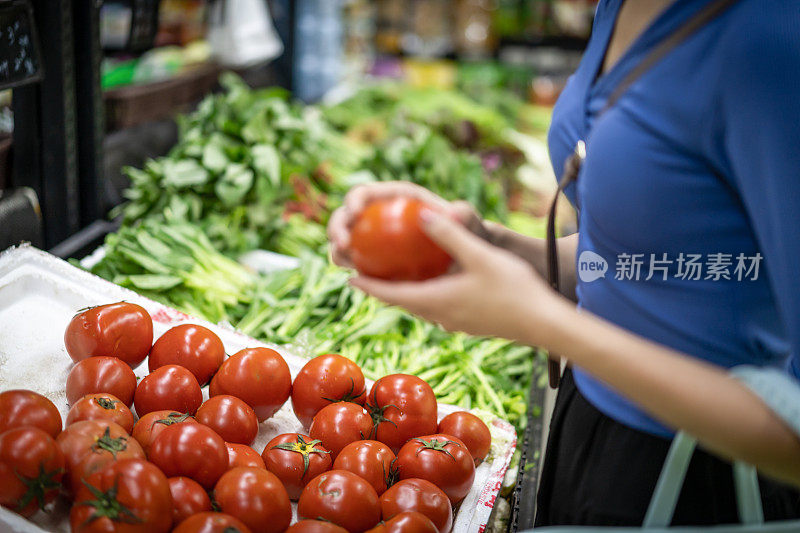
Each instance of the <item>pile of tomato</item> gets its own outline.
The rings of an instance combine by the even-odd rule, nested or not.
[[[171,328],[153,343],[153,322],[144,307],[122,302],[82,310],[72,319],[65,332],[65,346],[75,363],[66,380],[66,395],[70,407],[63,430],[60,412],[52,402],[34,391],[12,390],[0,393],[0,505],[29,518],[61,494],[71,499],[70,524],[73,532],[180,533],[447,533],[453,525],[453,509],[470,491],[477,466],[489,452],[491,437],[487,426],[471,413],[455,412],[438,421],[436,400],[431,386],[416,376],[397,374],[382,377],[367,390],[361,368],[343,356],[328,353],[309,360],[292,382],[288,365],[278,352],[264,347],[244,349],[228,357],[219,336],[203,326],[187,324]],[[288,399],[306,432],[281,434],[272,439],[260,454],[251,447],[263,422],[273,416]],[[138,382],[133,370],[147,358],[149,374]],[[291,526],[291,501],[296,501],[300,521]],[[204,402],[201,387],[209,386],[209,399]]]

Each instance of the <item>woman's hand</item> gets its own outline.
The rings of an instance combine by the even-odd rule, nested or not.
[[[352,285],[390,304],[400,306],[425,319],[437,323],[447,330],[462,331],[475,335],[495,336],[519,341],[529,344],[538,344],[542,338],[540,333],[546,330],[547,311],[551,302],[559,297],[535,272],[531,265],[513,254],[488,243],[445,215],[427,209],[423,214],[423,226],[427,234],[453,257],[457,267],[455,272],[421,282],[391,282],[360,276],[351,279]]]
[[[348,249],[350,241],[350,229],[356,218],[370,202],[380,199],[391,198],[401,196],[415,198],[429,204],[439,207],[442,212],[452,217],[460,222],[471,231],[482,238],[488,239],[488,234],[482,220],[469,203],[463,201],[449,202],[420,186],[404,181],[365,184],[354,188],[346,195],[343,206],[334,211],[328,225],[328,233],[330,244],[330,251],[333,262],[344,267],[353,268],[349,255]]]

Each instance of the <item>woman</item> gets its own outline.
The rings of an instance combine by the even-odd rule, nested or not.
[[[800,117],[800,10],[795,2],[741,0],[698,30],[645,72],[610,109],[600,115],[615,87],[651,50],[705,6],[709,0],[600,0],[587,52],[555,107],[549,141],[556,176],[578,140],[586,140],[586,158],[577,185],[565,191],[580,213],[579,234],[559,239],[558,250],[565,296],[577,296],[578,308],[544,283],[544,243],[483,223],[463,204],[450,204],[410,184],[379,184],[354,189],[334,216],[329,227],[334,261],[347,266],[348,228],[354,217],[376,196],[413,195],[439,205],[450,217],[428,211],[423,220],[427,233],[456,259],[458,272],[420,283],[391,283],[357,276],[352,284],[389,303],[399,305],[450,330],[508,338],[560,354],[574,365],[564,375],[556,404],[538,499],[537,524],[640,525],[675,428],[686,430],[717,455],[749,461],[774,478],[800,485],[800,441],[793,431],[746,387],[723,370],[743,364],[776,369],[800,378],[800,277],[794,271],[800,260],[800,154],[794,140]],[[730,465],[701,451],[693,459],[674,518],[675,525],[737,522]],[[800,517],[800,499],[796,490],[772,480],[761,480],[762,497],[767,520]]]

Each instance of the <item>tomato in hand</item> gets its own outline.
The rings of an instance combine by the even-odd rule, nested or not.
[[[320,440],[323,446],[331,452],[331,456],[334,460],[344,447],[352,442],[369,439],[373,431],[373,420],[367,411],[357,404],[346,402],[338,402],[325,407],[317,413],[312,422],[309,432],[311,438]]]
[[[366,393],[363,373],[357,364],[343,356],[336,354],[324,354],[316,357],[307,362],[296,376],[292,386],[292,408],[305,429],[309,427],[315,415],[324,407],[334,402],[345,401],[356,403],[363,406],[365,402]]]
[[[226,447],[228,451],[228,469],[239,467],[253,467],[266,469],[264,461],[260,455],[248,445],[226,442]]]
[[[214,489],[215,499],[221,511],[239,519],[254,533],[283,533],[288,527],[292,518],[291,505],[286,491],[278,478],[272,473],[260,468],[238,467],[225,473],[219,480]]]
[[[28,426],[38,427],[54,438],[62,431],[62,419],[58,409],[49,399],[35,392],[28,390],[9,390],[0,393],[0,433],[14,428]]]
[[[207,426],[214,430],[227,442],[249,445],[253,442],[258,432],[258,420],[253,409],[241,399],[230,395],[217,395],[212,397],[201,405],[195,415],[198,422]]]
[[[77,488],[75,503],[70,513],[71,533],[168,533],[172,526],[172,499],[168,482],[164,474],[152,464],[143,460],[129,459],[115,462],[89,477],[84,484]]]
[[[401,479],[415,478],[428,480],[440,488],[446,494],[453,504],[460,502],[468,493],[474,480],[475,474],[474,461],[466,446],[458,439],[449,435],[435,434],[412,439],[403,446],[397,456],[397,466]]]
[[[370,530],[366,533],[438,533],[438,529],[428,517],[418,512],[406,511],[399,514]]]
[[[476,466],[480,464],[489,453],[491,445],[491,434],[489,429],[481,419],[471,413],[464,411],[458,411],[445,416],[439,423],[437,431],[440,434],[451,435],[459,439],[466,445],[468,450],[473,458]]]
[[[421,225],[420,215],[424,209],[437,209],[416,199],[401,197],[396,198],[376,200],[369,204],[356,219],[351,229],[350,238],[350,250],[353,263],[358,271],[368,276],[388,280],[421,281],[447,273],[453,259],[437,244],[427,236]]]
[[[118,424],[129,433],[133,430],[134,422],[134,418],[132,412],[120,399],[113,395],[106,393],[93,393],[85,396],[72,406],[67,415],[66,424],[68,426],[76,422],[86,420],[108,420]]]
[[[168,410],[151,411],[142,417],[135,424],[131,436],[138,441],[145,452],[149,457],[149,451],[153,442],[163,429],[174,424],[187,423],[197,423],[195,419],[190,415]]]
[[[168,426],[160,432],[151,445],[149,459],[169,477],[185,476],[194,480],[207,489],[211,489],[228,468],[228,453],[224,440],[211,429],[201,424],[188,424],[182,423]]]
[[[222,365],[210,384],[209,393],[211,397],[225,394],[235,396],[241,399],[253,408],[260,423],[269,418],[289,399],[291,391],[291,377],[288,365],[279,353],[269,348],[258,347],[244,349],[229,357]]]
[[[107,393],[116,396],[128,407],[132,405],[137,382],[136,377],[131,367],[116,357],[96,356],[78,362],[69,373],[66,384],[66,392],[68,404],[72,405],[86,395],[94,393]]]
[[[351,533],[363,533],[378,523],[381,517],[380,506],[377,494],[369,483],[351,472],[340,470],[331,470],[320,475],[309,482],[303,491],[299,499],[297,510],[299,518],[326,519],[342,527]]]
[[[135,391],[134,402],[136,413],[141,417],[153,411],[162,410],[171,410],[193,415],[202,403],[203,397],[201,389],[193,374],[185,368],[177,365],[167,365],[157,369],[142,379]]]
[[[184,324],[172,328],[159,337],[151,348],[148,361],[149,372],[166,365],[178,365],[190,370],[201,386],[207,384],[225,360],[225,351],[223,343],[215,333],[202,326],[190,324]]]
[[[333,465],[333,469],[350,471],[369,482],[380,497],[394,482],[396,477],[395,454],[383,443],[370,440],[363,440],[351,443],[344,447],[337,457]]]
[[[24,516],[29,517],[55,499],[59,492],[65,464],[64,456],[52,437],[41,429],[34,427],[19,427],[0,434],[0,505]]]
[[[173,524],[177,525],[190,516],[202,512],[210,512],[212,509],[212,504],[208,494],[198,483],[191,479],[186,477],[174,477],[168,479],[170,493],[171,493],[173,505],[172,515],[173,519]]]
[[[403,374],[391,374],[378,379],[373,385],[367,398],[367,408],[376,422],[375,439],[386,444],[396,453],[411,438],[434,433],[437,426],[437,404],[435,395],[430,385],[416,376]]]
[[[277,436],[268,442],[262,454],[262,459],[267,469],[278,477],[285,487],[290,499],[294,500],[298,499],[303,489],[308,482],[323,472],[330,470],[332,462],[329,451],[320,445],[320,440],[313,440],[308,436],[295,433],[288,433]]]
[[[337,525],[327,521],[317,520],[305,519],[297,522],[287,529],[286,533],[348,533],[347,530]]]
[[[416,511],[428,517],[437,528],[439,533],[447,533],[451,530],[453,522],[453,515],[451,502],[445,493],[431,482],[421,479],[407,479],[398,482],[387,490],[380,498],[382,518],[386,521],[403,512],[410,511]]]
[[[145,455],[138,442],[130,437],[124,428],[113,422],[105,420],[87,420],[76,422],[68,427],[57,437],[56,442],[64,455],[66,462],[66,469],[68,476],[64,481],[68,488],[75,490],[81,485],[83,480],[113,462],[124,459],[144,459]]]
[[[149,313],[141,306],[126,301],[89,308],[75,315],[67,326],[64,339],[67,352],[76,363],[92,356],[107,356],[116,357],[135,368],[144,360],[150,350],[153,340],[153,324]]]
[[[227,514],[216,512],[203,512],[191,516],[182,522],[174,529],[172,533],[251,533],[250,529],[238,519]]]

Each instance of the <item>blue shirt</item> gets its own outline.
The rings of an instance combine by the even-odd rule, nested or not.
[[[598,75],[622,0],[600,0],[593,33],[581,63],[555,106],[549,140],[552,163],[558,177],[577,140],[586,140],[587,155],[577,184],[567,188],[567,195],[579,211],[578,306],[632,332],[692,356],[727,368],[742,364],[787,369],[800,378],[800,323],[800,44],[800,2],[782,0],[743,0],[686,40],[636,82],[609,111],[600,114],[609,95],[624,76],[658,42],[700,9],[709,0],[678,0],[666,9],[608,72]],[[575,381],[582,394],[601,411],[630,427],[668,437],[672,431],[580,369],[575,369]],[[604,278],[586,269],[590,256],[592,251],[609,263]],[[640,263],[639,276],[630,266]]]

